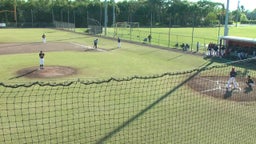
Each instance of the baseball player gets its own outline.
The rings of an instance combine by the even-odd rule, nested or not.
[[[121,40],[118,36],[117,42],[118,40],[118,48],[121,48]]]
[[[40,61],[39,59],[40,66],[40,70],[43,69],[44,69],[44,59],[45,53],[44,55],[43,51],[40,51],[39,56]]]
[[[253,88],[251,87],[254,86],[254,82],[251,77],[252,76],[248,76],[247,79],[246,83],[249,88]]]
[[[98,39],[95,39],[94,42],[94,48],[96,48],[97,50],[98,44]]]
[[[236,73],[234,66],[230,72],[229,76],[230,76],[226,86],[227,89],[232,86],[229,85],[233,84],[235,89],[240,89],[238,86],[238,82],[237,84],[235,77],[236,79],[237,71]]]
[[[46,43],[46,37],[45,32],[42,36],[42,39],[43,43]]]

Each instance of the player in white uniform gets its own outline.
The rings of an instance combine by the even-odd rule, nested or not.
[[[43,33],[42,38],[43,43],[46,43],[46,35],[44,34]]]
[[[238,83],[236,82],[236,78],[237,72],[236,72],[234,67],[233,66],[232,70],[231,70],[229,75],[230,75],[229,79],[226,86],[227,89],[231,87],[231,84],[233,84],[234,88],[237,89],[241,89],[238,87]]]
[[[121,48],[121,40],[118,36],[117,42],[118,40],[118,48]]]
[[[41,51],[40,50],[39,56],[40,60],[39,61],[40,65],[40,69],[44,69],[44,58],[45,54]]]

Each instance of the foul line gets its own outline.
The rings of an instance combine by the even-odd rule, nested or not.
[[[220,90],[221,90],[221,89],[220,85],[219,87],[215,88],[202,91],[201,90],[202,93],[211,91]]]
[[[81,44],[70,42],[71,44],[82,47],[86,50],[86,49],[95,50],[103,52],[107,52],[105,50],[97,48],[98,49],[91,48],[93,47],[83,45]]]
[[[207,80],[213,82],[217,82],[219,81],[215,81],[210,79],[199,77],[202,79]]]

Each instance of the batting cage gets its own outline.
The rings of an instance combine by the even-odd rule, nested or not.
[[[53,24],[56,29],[59,29],[71,31],[75,31],[75,23],[71,23],[58,21],[54,21]]]
[[[92,18],[87,18],[88,30],[89,34],[94,34],[92,35],[101,34],[103,32],[103,28],[100,23],[100,22]]]
[[[247,78],[249,74],[254,82],[255,78],[255,59],[246,59],[248,60],[234,62],[222,65],[210,66],[206,65],[200,68],[182,72],[172,73],[167,73],[150,76],[136,76],[124,78],[111,78],[104,80],[95,81],[77,80],[71,80],[64,82],[50,82],[12,83],[0,83],[0,104],[1,108],[0,123],[0,143],[115,143],[186,143],[256,143],[255,130],[256,87],[247,85]],[[236,71],[235,82],[227,86],[232,68]],[[238,87],[233,87],[236,81]]]

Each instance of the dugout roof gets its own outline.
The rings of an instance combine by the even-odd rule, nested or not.
[[[229,36],[224,36],[220,37],[220,40],[227,40],[232,41],[243,42],[256,44],[256,39],[254,38],[247,38],[243,37]]]

